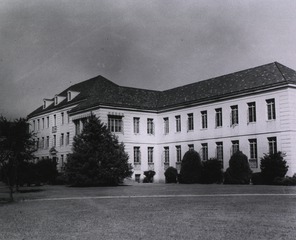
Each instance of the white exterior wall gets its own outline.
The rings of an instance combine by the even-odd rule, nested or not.
[[[289,167],[288,175],[293,175],[296,171],[296,148],[293,146],[296,139],[296,107],[293,101],[296,97],[296,90],[291,88],[242,97],[217,102],[194,106],[186,107],[159,113],[148,112],[136,110],[129,110],[110,108],[101,108],[91,111],[105,123],[108,124],[108,114],[116,114],[123,115],[123,133],[117,133],[119,140],[124,142],[126,151],[129,156],[129,162],[133,164],[134,160],[133,151],[134,147],[140,147],[141,155],[141,165],[134,169],[134,174],[141,174],[141,180],[144,177],[143,172],[149,170],[148,161],[148,147],[154,147],[153,158],[154,164],[153,168],[156,173],[155,177],[155,181],[164,181],[164,147],[169,147],[170,155],[170,166],[176,167],[176,146],[181,145],[182,157],[188,149],[188,144],[194,144],[194,149],[200,153],[201,147],[201,143],[208,143],[208,158],[216,157],[216,142],[223,142],[223,159],[224,171],[228,166],[228,162],[231,155],[232,140],[239,140],[239,146],[241,151],[249,157],[250,157],[249,139],[257,139],[258,167],[252,171],[260,171],[260,158],[263,157],[264,153],[268,153],[268,137],[277,137],[277,150],[287,154],[286,159],[288,163]],[[75,131],[74,123],[70,120],[69,124],[67,123],[66,112],[69,108],[50,113],[51,123],[49,129],[40,130],[36,135],[39,137],[50,135],[50,148],[45,150],[40,150],[36,153],[36,157],[47,156],[49,150],[52,146],[53,133],[51,132],[53,124],[53,115],[56,114],[57,118],[57,144],[58,158],[63,153],[65,158],[66,154],[70,152]],[[275,98],[276,120],[267,120],[267,108],[266,99]],[[248,123],[248,102],[256,102],[256,123]],[[231,105],[238,105],[239,119],[239,124],[235,126],[231,126],[230,121]],[[222,108],[223,126],[215,128],[215,108]],[[70,142],[69,146],[59,147],[60,138],[60,134],[64,133],[66,139],[66,132],[70,132]],[[153,135],[147,135],[147,118],[154,118],[155,131]],[[208,125],[207,129],[202,129],[201,122],[201,111],[206,110],[208,115]],[[187,130],[187,121],[189,113],[193,113],[194,119],[194,130],[190,131]],[[134,135],[133,122],[134,117],[140,118],[140,133]],[[176,132],[176,127],[175,116],[181,115],[181,132]],[[164,127],[163,118],[169,117],[169,133],[164,135]],[[65,124],[61,126],[61,112],[65,112]],[[49,114],[37,116],[40,121]],[[78,118],[80,114],[71,116],[73,119]],[[36,117],[29,120],[37,119]]]

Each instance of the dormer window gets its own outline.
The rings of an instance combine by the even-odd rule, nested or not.
[[[53,100],[49,99],[43,99],[43,109],[44,109],[50,106],[53,102]]]
[[[55,106],[61,103],[66,97],[65,96],[55,95],[54,100],[54,104]]]
[[[72,91],[73,90],[68,90],[67,93],[67,100],[68,102],[73,100],[80,92]]]

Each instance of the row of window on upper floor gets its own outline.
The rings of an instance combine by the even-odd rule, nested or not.
[[[108,127],[111,132],[119,133],[123,133],[123,118],[119,116],[108,116]],[[267,119],[272,120],[276,119],[275,99],[266,99],[267,115]],[[248,112],[248,122],[252,123],[256,122],[257,117],[256,116],[256,102],[247,102]],[[234,126],[239,124],[239,112],[238,105],[232,105],[231,107],[230,125]],[[222,108],[215,108],[215,127],[217,128],[223,126],[223,115]],[[209,111],[205,110],[201,112],[201,125],[202,129],[208,129],[208,112]],[[194,113],[188,113],[187,116],[188,117],[187,122],[187,131],[194,131]],[[147,118],[147,134],[155,134],[155,126],[153,118]],[[133,130],[135,134],[140,134],[140,117],[133,117]],[[175,132],[181,132],[181,115],[177,115],[175,118]],[[168,134],[170,131],[169,121],[169,117],[163,117],[164,129],[164,134]]]
[[[249,139],[249,157],[250,155],[249,161],[251,168],[258,168],[258,158],[257,143],[257,139],[255,138],[253,139]],[[277,137],[267,137],[268,145],[269,154],[273,154],[277,152]],[[223,164],[224,156],[223,143],[223,141],[216,142],[216,158]],[[202,160],[205,161],[209,160],[208,147],[208,143],[201,143],[200,155]],[[134,164],[137,165],[141,164],[141,152],[139,146],[135,146],[133,150],[134,152]],[[170,150],[169,146],[164,146],[164,158],[163,160],[165,164],[170,164]],[[231,148],[231,155],[241,150],[240,149],[239,140],[233,140]],[[182,154],[181,145],[175,145],[176,153],[176,162],[179,163],[182,161]],[[147,147],[148,164],[154,163],[153,157],[153,153],[154,147]],[[189,150],[194,150],[194,144],[188,144]]]
[[[35,141],[35,148],[38,149],[49,149],[50,145],[50,136],[45,136],[47,137],[36,138]],[[61,133],[60,136],[60,147],[67,146],[70,144],[70,132],[65,133],[67,134]],[[58,135],[54,134],[52,140],[52,147],[57,147],[57,136]]]
[[[50,127],[50,121],[51,116],[47,116],[45,117],[41,117],[43,118],[36,119],[32,121],[32,125],[33,131],[37,132],[39,131]],[[70,117],[68,113],[66,112],[61,112],[60,115],[61,125],[62,125],[70,123]],[[57,114],[53,114],[55,115],[52,115],[53,125],[53,127],[56,127],[57,125]]]

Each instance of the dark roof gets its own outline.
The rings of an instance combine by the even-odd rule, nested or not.
[[[60,93],[59,96],[66,96],[68,90],[80,92],[80,94],[68,103],[66,99],[56,106],[52,105],[45,109],[40,107],[27,116],[30,117],[62,107],[79,103],[75,108],[70,111],[73,113],[88,108],[100,105],[114,106],[158,111],[183,104],[196,103],[229,96],[241,93],[253,92],[253,91],[290,83],[296,84],[296,71],[276,62],[268,64],[217,77],[202,81],[163,91],[158,91],[124,87],[118,85],[101,76],[90,79],[74,85]]]

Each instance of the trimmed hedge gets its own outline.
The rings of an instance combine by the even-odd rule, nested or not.
[[[284,157],[285,155],[281,152],[276,152],[278,153],[270,154],[265,154],[263,158],[261,158],[261,165],[260,163],[261,172],[264,184],[274,184],[275,179],[278,178],[284,178],[288,170],[288,166],[286,164],[286,160],[285,162]]]
[[[200,183],[202,178],[202,164],[201,159],[199,153],[193,150],[188,150],[185,154],[182,161],[181,166],[179,181],[181,183],[189,184],[194,183]]]
[[[148,171],[144,171],[144,174],[145,176],[143,180],[143,183],[153,183],[153,178],[155,174],[155,171],[150,170]]]
[[[164,174],[165,176],[165,182],[168,183],[177,183],[178,172],[176,168],[172,167],[168,167],[165,172]]]
[[[219,184],[223,182],[223,177],[222,164],[219,160],[215,158],[212,158],[207,161],[202,161],[203,169],[201,183],[208,184],[218,183]]]
[[[224,184],[249,184],[250,182],[252,172],[249,166],[249,164],[247,156],[240,151],[238,151],[232,155],[229,161],[229,167],[226,171],[224,175]]]

